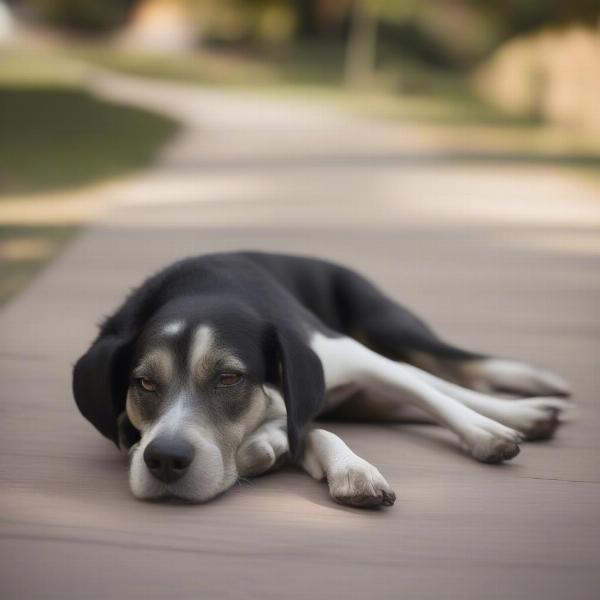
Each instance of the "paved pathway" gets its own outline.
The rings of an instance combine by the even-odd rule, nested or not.
[[[585,184],[547,172],[478,161],[477,166],[455,163],[413,128],[351,117],[314,106],[104,75],[91,82],[98,92],[175,114],[187,128],[148,173],[105,190],[105,214],[87,230],[23,293],[0,313],[0,594],[2,598],[163,598],[292,600],[302,598],[455,599],[592,599],[600,587],[600,409],[598,402],[600,194]],[[357,267],[425,317],[447,337],[466,346],[540,362],[568,376],[575,385],[581,415],[550,443],[527,445],[516,460],[500,468],[480,465],[460,454],[451,435],[435,427],[332,425],[357,452],[379,466],[397,491],[398,501],[391,511],[361,512],[330,503],[325,486],[291,470],[243,484],[205,507],[137,503],[127,491],[126,466],[118,453],[77,414],[70,392],[70,366],[94,336],[94,322],[115,307],[127,290],[149,273],[181,255],[234,248],[253,248],[320,255]]]

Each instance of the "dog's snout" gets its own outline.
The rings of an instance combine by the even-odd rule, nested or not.
[[[164,437],[158,437],[148,444],[144,451],[143,457],[146,464],[152,475],[164,483],[171,483],[181,478],[185,473],[192,462],[194,457],[194,447],[188,442],[182,438]]]

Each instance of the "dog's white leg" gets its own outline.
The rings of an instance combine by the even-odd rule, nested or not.
[[[523,433],[529,439],[546,439],[552,436],[558,425],[560,414],[571,406],[564,398],[550,397],[531,398],[512,401],[498,398],[461,387],[410,365],[405,367],[411,369],[416,376],[475,411]]]
[[[468,361],[461,365],[460,369],[466,385],[478,391],[486,393],[505,392],[524,397],[547,396],[571,396],[571,389],[569,383],[557,374],[545,369],[514,360],[499,358],[486,358],[481,360]]]
[[[236,462],[238,474],[243,477],[251,477],[261,475],[278,465],[289,451],[286,423],[285,417],[266,422],[249,435],[240,446],[236,454]]]
[[[330,338],[317,334],[311,341],[311,346],[320,358],[323,364],[327,389],[350,383],[358,383],[382,395],[400,402],[408,402],[423,410],[439,423],[445,425],[459,436],[463,447],[472,457],[483,462],[495,463],[511,459],[519,453],[518,443],[524,438],[519,432],[478,413],[446,394],[415,374],[413,367],[392,361],[370,350],[354,340],[347,338]]]
[[[323,429],[312,429],[306,436],[302,466],[312,477],[318,480],[326,479],[332,498],[338,502],[356,507],[391,506],[395,501],[395,493],[381,474],[374,466],[358,456],[336,435]]]

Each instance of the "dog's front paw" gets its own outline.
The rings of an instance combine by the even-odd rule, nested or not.
[[[277,465],[287,453],[288,449],[287,437],[284,431],[275,427],[270,427],[257,434],[252,436],[245,442],[240,447],[237,452],[236,459],[236,463],[239,475],[245,477],[251,477],[261,475],[265,473]]]
[[[331,497],[338,502],[346,505],[358,507],[392,506],[396,498],[395,494],[385,479],[377,469],[366,461],[360,460],[347,465],[329,474],[327,478]]]
[[[520,453],[519,443],[523,441],[523,435],[517,431],[489,419],[483,418],[481,421],[470,426],[463,438],[463,447],[472,457],[481,462],[494,464],[506,461],[512,459]]]
[[[239,475],[248,477],[257,476],[264,473],[274,466],[276,459],[275,453],[271,445],[265,441],[257,440],[246,445],[242,450],[238,452],[237,459],[237,466]]]

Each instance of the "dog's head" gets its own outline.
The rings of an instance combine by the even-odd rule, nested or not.
[[[303,427],[317,412],[324,393],[323,372],[318,358],[298,333],[285,325],[266,321],[244,306],[216,299],[200,301],[196,298],[187,298],[166,305],[143,324],[130,326],[126,333],[104,331],[75,366],[73,384],[75,399],[83,415],[104,435],[120,445],[131,445],[130,483],[133,494],[142,499],[176,497],[191,501],[205,501],[221,493],[237,480],[236,451],[245,438],[275,413],[287,414],[287,431],[291,456],[298,457]]]

